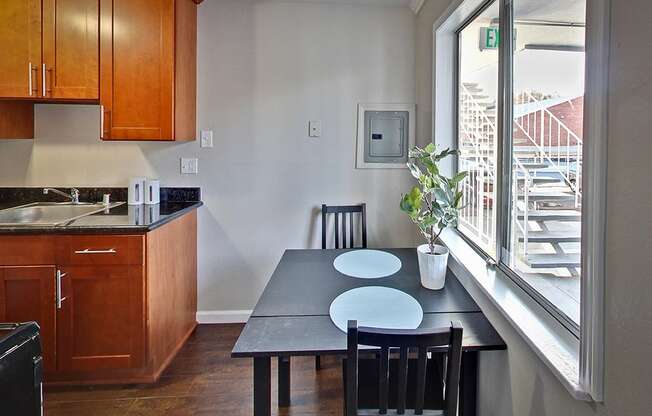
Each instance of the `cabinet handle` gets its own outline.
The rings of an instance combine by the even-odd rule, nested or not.
[[[62,307],[62,302],[67,299],[66,297],[62,297],[62,294],[61,279],[67,275],[66,273],[63,273],[59,270],[57,270],[56,279],[56,305],[57,309],[61,309]]]
[[[100,107],[101,115],[100,113],[101,131],[101,138],[106,139],[110,139],[111,127],[111,110],[106,110],[103,104]]]
[[[28,76],[29,84],[29,96],[32,96],[33,94],[33,79],[32,77],[33,73],[32,64],[30,61],[28,64],[29,78]]]
[[[52,68],[47,69],[47,74],[49,74],[50,78],[50,85],[53,85],[54,83],[53,81],[54,67],[50,67]],[[48,95],[52,96],[52,87],[50,87],[45,89],[45,95],[50,94]],[[47,79],[47,75],[43,78],[46,79]],[[45,81],[44,84],[45,85],[46,85]]]
[[[75,251],[75,254],[113,254],[117,253],[115,249],[114,248],[102,250],[92,250],[87,248],[87,249]]]
[[[38,74],[38,66],[34,65],[30,62],[28,67],[29,71],[29,96],[34,96],[38,94],[38,86],[37,82]],[[36,77],[34,77],[34,72],[36,72]]]
[[[42,96],[45,97],[46,97],[46,74],[47,72],[46,65],[44,62],[42,65]]]

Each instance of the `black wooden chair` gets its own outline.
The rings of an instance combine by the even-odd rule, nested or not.
[[[367,248],[366,211],[366,204],[363,203],[358,205],[342,206],[332,206],[322,205],[321,216],[322,214],[322,249],[327,249],[327,230],[328,214],[335,214],[334,223],[334,234],[335,248]],[[356,246],[355,230],[354,219],[355,213],[360,216],[359,222],[361,231],[361,235],[359,239],[360,245]]]
[[[363,327],[358,327],[356,321],[349,321],[347,336],[347,358],[344,366],[345,404],[345,416],[389,414],[394,415],[431,415],[456,416],[461,366],[461,351],[463,329],[459,323],[452,322],[450,327],[437,329],[393,330]],[[378,409],[358,409],[358,387],[359,345],[380,347],[378,371]],[[438,352],[446,351],[446,358],[443,403],[443,410],[424,410],[424,400],[426,392],[426,371],[429,350]],[[388,411],[390,349],[399,349],[398,378],[396,408]],[[408,379],[408,354],[412,348],[417,350],[416,390],[414,397],[414,408],[406,412],[406,402]]]
[[[322,249],[327,249],[327,229],[328,215],[335,214],[333,227],[335,248],[367,248],[366,209],[366,203],[357,205],[339,206],[329,206],[322,204],[321,214],[322,218]],[[359,214],[359,222],[360,236],[357,240],[361,243],[358,247],[355,246],[356,239],[355,235],[358,227],[354,225],[354,215]],[[321,370],[321,359],[317,354],[315,364],[316,370]],[[348,238],[348,246],[347,243],[347,236]]]

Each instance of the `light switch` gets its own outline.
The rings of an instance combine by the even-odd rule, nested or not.
[[[321,121],[317,120],[313,120],[315,121],[309,121],[309,137],[321,137],[322,132],[322,128]]]
[[[201,132],[201,136],[200,147],[205,148],[212,148],[213,146],[213,131],[211,130],[202,130]]]
[[[184,174],[197,174],[198,172],[198,159],[196,158],[181,158],[181,173]]]

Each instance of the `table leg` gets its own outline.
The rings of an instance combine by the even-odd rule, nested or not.
[[[470,351],[462,353],[461,372],[460,389],[459,412],[460,416],[475,416],[477,411],[477,394],[478,372],[478,351]]]
[[[254,416],[271,416],[271,357],[254,357],[254,384],[253,388],[254,410]]]
[[[290,406],[290,400],[291,402],[290,394],[291,372],[291,362],[289,356],[278,356],[278,405],[281,407],[286,407]]]

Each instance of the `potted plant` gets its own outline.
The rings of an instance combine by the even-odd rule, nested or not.
[[[408,166],[412,175],[417,179],[418,185],[413,187],[410,192],[402,196],[400,207],[418,227],[428,243],[417,247],[421,284],[428,289],[438,290],[444,287],[449,252],[446,247],[436,244],[437,239],[446,227],[457,225],[462,202],[462,193],[459,188],[461,183],[467,175],[467,172],[461,172],[450,178],[440,174],[439,162],[449,156],[456,155],[458,151],[448,149],[438,152],[435,145],[431,143],[424,148],[414,147],[409,153]]]

